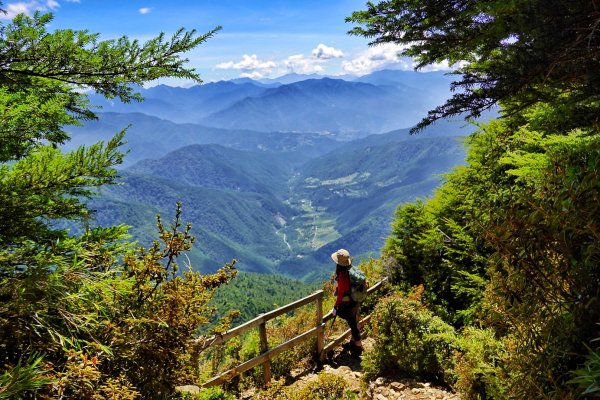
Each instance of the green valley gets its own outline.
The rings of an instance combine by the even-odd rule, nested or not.
[[[347,142],[338,142],[328,154],[304,151],[305,161],[290,163],[289,151],[239,150],[216,144],[198,144],[185,146],[156,159],[143,160],[121,171],[122,185],[103,188],[101,194],[90,203],[96,221],[104,225],[123,223],[132,226],[132,235],[148,245],[155,231],[152,225],[153,214],[171,215],[176,202],[182,202],[185,220],[193,224],[192,232],[198,239],[189,257],[192,268],[205,272],[213,271],[226,262],[236,258],[238,268],[244,271],[281,274],[304,280],[321,280],[326,274],[329,254],[337,247],[351,248],[358,257],[376,256],[388,232],[393,211],[399,203],[427,197],[440,182],[441,175],[462,162],[465,154],[457,135],[466,131],[448,123],[443,130],[433,131],[432,137],[411,138],[405,130],[370,136]],[[262,138],[267,147],[274,148],[273,141]]]

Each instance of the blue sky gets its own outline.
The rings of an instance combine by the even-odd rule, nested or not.
[[[205,82],[242,77],[261,78],[273,78],[289,73],[333,75],[363,75],[384,68],[413,69],[412,60],[396,56],[399,48],[393,45],[369,47],[367,39],[351,36],[346,33],[352,26],[343,20],[354,11],[365,8],[366,0],[223,0],[213,1],[173,0],[169,1],[105,0],[48,0],[10,1],[4,0],[2,7],[9,12],[0,18],[6,20],[20,12],[31,14],[36,10],[51,12],[56,16],[50,28],[84,29],[100,34],[102,40],[126,36],[144,41],[162,32],[169,34],[182,27],[204,33],[218,25],[224,27],[215,36],[185,56],[190,59],[189,65],[197,70]],[[190,83],[164,80],[158,83],[185,85]],[[444,64],[430,69],[447,69]]]

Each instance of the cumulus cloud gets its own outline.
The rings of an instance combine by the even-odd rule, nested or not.
[[[289,72],[293,72],[303,74],[307,74],[320,73],[324,71],[323,67],[320,64],[320,60],[313,58],[308,58],[301,54],[288,57],[283,63]]]
[[[26,2],[15,2],[6,4],[3,8],[5,9],[6,13],[0,13],[0,19],[6,20],[12,19],[17,15],[23,13],[27,15],[32,15],[36,11],[44,11],[53,10],[57,9],[60,5],[56,0],[51,0],[43,1],[34,0]]]
[[[44,4],[37,1],[22,1],[15,3],[8,3],[4,8],[6,14],[0,12],[0,19],[12,19],[19,14],[24,14],[31,15],[35,11],[41,11],[45,9]]]
[[[147,14],[151,12],[151,8],[147,7],[143,7],[139,9],[139,13],[143,15]]]
[[[377,70],[389,68],[409,70],[413,68],[414,63],[411,59],[404,57],[400,57],[399,54],[403,47],[395,44],[387,43],[381,45],[370,47],[352,60],[342,61],[342,67],[345,73],[357,75],[362,75],[370,73]]]
[[[340,58],[344,56],[344,53],[340,50],[325,45],[321,43],[316,48],[312,50],[312,56],[315,58],[325,60],[333,58]]]
[[[304,74],[323,73],[324,71],[323,65],[330,59],[344,57],[344,53],[340,50],[321,43],[314,49],[312,51],[310,56],[306,56],[302,54],[293,55],[288,57],[287,59],[283,61],[283,65],[287,68],[288,72],[292,72]]]
[[[256,54],[250,55],[244,54],[241,61],[237,62],[232,61],[221,63],[215,66],[218,69],[233,69],[240,70],[241,72],[240,76],[254,79],[258,79],[270,75],[272,71],[277,65],[274,61],[259,59]]]
[[[404,47],[393,43],[388,43],[380,45],[370,47],[353,59],[342,62],[342,67],[345,73],[356,75],[363,75],[371,73],[378,70],[387,69],[414,70],[417,64],[413,58],[399,56]],[[450,70],[460,65],[449,66],[449,62],[446,61],[426,66],[418,71],[426,72],[446,70]]]

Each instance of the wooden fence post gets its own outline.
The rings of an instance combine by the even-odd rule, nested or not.
[[[316,300],[316,326],[318,330],[316,344],[316,350],[317,360],[321,361],[322,357],[324,342],[324,335],[323,312],[323,291],[321,294]]]
[[[268,346],[266,326],[266,320],[259,325],[260,346],[261,354],[265,354],[268,350]],[[263,364],[263,373],[264,381],[265,385],[269,385],[271,379],[270,360],[267,358]]]

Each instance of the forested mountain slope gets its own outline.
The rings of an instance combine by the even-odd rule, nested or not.
[[[297,132],[314,131],[323,132],[328,131],[358,134],[362,132],[379,133],[400,127],[408,127],[418,122],[419,116],[425,112],[430,102],[423,98],[423,92],[418,88],[404,87],[402,91],[396,87],[386,86],[377,86],[367,83],[346,81],[339,79],[322,78],[297,82],[267,90],[259,95],[243,99],[227,108],[212,114],[202,119],[202,124],[231,129],[246,128],[261,131],[292,131]]]
[[[329,153],[311,158],[309,153],[303,154],[304,164],[289,163],[289,152],[236,150],[218,145],[194,145],[182,147],[158,159],[141,161],[122,171],[123,185],[104,188],[100,197],[92,200],[91,207],[96,210],[95,219],[103,224],[124,223],[132,226],[134,236],[147,243],[153,236],[152,214],[169,215],[177,200],[183,203],[186,219],[191,222],[198,239],[190,257],[193,266],[203,271],[212,271],[224,262],[235,258],[242,270],[284,274],[306,279],[317,279],[327,265],[328,255],[333,247],[350,247],[357,256],[376,255],[389,231],[389,222],[398,203],[428,196],[440,182],[440,175],[463,161],[462,143],[455,137],[410,137],[406,131],[397,131],[345,143],[337,142]],[[458,133],[457,126],[447,125],[444,134]],[[277,147],[265,141],[266,148]]]
[[[176,123],[153,116],[140,113],[116,113],[108,112],[98,114],[98,120],[88,121],[82,127],[70,127],[73,139],[63,146],[67,149],[73,149],[81,145],[109,140],[110,135],[127,128],[123,150],[128,152],[122,165],[129,166],[140,160],[161,158],[169,152],[184,146],[194,144],[217,144],[239,150],[258,150],[268,152],[282,153],[290,164],[302,163],[308,158],[324,154],[340,144],[334,137],[305,131],[301,134],[278,132],[260,132],[243,129],[223,129],[188,123]]]

